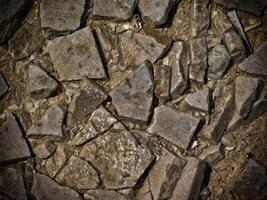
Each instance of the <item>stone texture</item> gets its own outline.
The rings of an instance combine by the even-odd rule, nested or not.
[[[187,149],[192,138],[195,133],[198,126],[201,120],[188,113],[185,113],[179,112],[174,109],[170,107],[166,106],[162,105],[164,106],[157,107],[155,110],[152,123],[148,129],[148,133],[149,132],[153,134],[156,134],[168,140],[178,146],[184,149]]]
[[[100,86],[96,83],[90,80],[85,78],[79,91],[75,94],[71,103],[69,107],[69,114],[73,123],[84,120],[85,119],[105,100],[106,100],[107,96]]]
[[[151,193],[149,180],[150,179],[146,178],[141,187],[138,191],[135,198],[137,200],[153,200],[153,198]]]
[[[123,0],[119,1],[115,0],[94,0],[93,16],[99,18],[109,19],[122,20],[126,20],[130,18],[133,14],[135,8],[137,4],[137,0]]]
[[[115,200],[127,200],[127,198],[126,198],[117,192],[116,192],[112,190],[95,189],[91,189],[93,190],[88,190],[84,195],[84,200]]]
[[[38,145],[34,148],[33,149],[34,154],[39,158],[44,159],[46,159],[54,153],[56,149],[56,147],[53,143],[49,142],[45,142],[43,143],[39,145]]]
[[[229,32],[233,32],[234,30],[234,28],[231,22],[227,16],[228,15],[225,15],[221,9],[217,9],[212,12],[212,19],[215,28],[218,34],[223,38],[224,34],[225,33]]]
[[[174,7],[176,5],[181,1],[179,0],[156,0],[152,1],[148,0],[139,0],[138,7],[141,14],[143,18],[146,18],[152,21],[157,26],[164,25],[167,21],[170,13]]]
[[[219,142],[219,144],[214,146],[210,146],[201,153],[198,158],[205,161],[211,165],[215,164],[224,158],[224,151],[223,147]]]
[[[102,61],[96,45],[92,31],[88,26],[69,35],[56,38],[56,39],[48,41],[47,49],[54,64],[54,68],[58,73],[61,81],[66,80],[78,80],[85,76],[89,78],[96,79],[105,79],[106,75]]]
[[[54,180],[42,174],[35,174],[33,178],[33,185],[31,191],[32,195],[37,199],[44,200],[58,200],[67,199],[76,200],[80,200],[79,194],[74,190],[67,187],[64,187],[55,182]]]
[[[8,90],[8,86],[4,77],[1,72],[0,74],[0,97],[2,97]]]
[[[147,61],[142,64],[132,73],[113,90],[109,93],[112,99],[112,102],[116,109],[119,116],[125,118],[142,122],[147,122],[149,118],[151,112],[153,99],[153,93],[154,85],[152,67],[153,67],[149,61]]]
[[[52,105],[46,112],[44,116],[30,127],[27,133],[27,137],[49,137],[55,139],[61,139],[65,137],[64,135],[63,122],[65,118],[66,112],[66,107],[62,105]]]
[[[211,194],[211,193],[207,187],[206,187],[202,189],[200,194],[199,197],[200,200],[207,200]]]
[[[21,130],[16,120],[14,115],[8,112],[6,121],[3,122],[0,127],[0,164],[5,163],[12,162],[25,159],[32,156],[31,155],[28,146],[24,138]]]
[[[74,137],[72,141],[76,146],[81,145],[91,140],[99,135],[99,132],[96,131],[94,127],[91,123],[92,122],[88,122],[82,129],[78,131],[78,132]]]
[[[188,159],[187,163],[185,166],[173,192],[173,194],[170,200],[178,200],[176,199],[183,200],[197,200],[199,196],[200,191],[202,182],[204,178],[204,172],[206,167],[204,162],[195,158],[191,157],[189,158]]]
[[[34,65],[30,64],[29,67],[28,76],[27,89],[30,95],[34,98],[39,99],[43,99],[51,96],[56,90],[58,85],[56,81],[43,70],[38,67]]]
[[[229,67],[231,60],[231,56],[225,46],[221,44],[217,44],[210,52],[208,56],[208,62],[209,66],[208,73],[209,77],[217,79],[222,78],[226,72]]]
[[[239,65],[239,68],[244,71],[252,74],[261,75],[267,75],[267,52],[267,42],[264,42],[263,44],[258,47],[255,51],[253,55],[250,56],[244,61]]]
[[[78,29],[80,26],[82,16],[84,12],[85,6],[85,0],[69,0],[65,1],[51,0],[41,0],[40,9],[41,26],[45,28],[50,28],[59,31],[72,31]]]
[[[115,189],[126,188],[135,186],[140,177],[152,162],[154,157],[148,149],[139,145],[131,134],[131,133],[127,131],[123,125],[119,123],[117,123],[108,131],[104,134],[99,136],[95,139],[88,143],[84,145],[80,153],[80,156],[87,160],[95,166],[98,170],[103,178],[102,180],[104,185],[106,189]]]
[[[98,175],[98,173],[92,168],[88,162],[76,156],[71,156],[68,161],[67,165],[61,169],[57,176],[56,177],[56,181],[66,186],[79,190],[97,188],[100,182]]]

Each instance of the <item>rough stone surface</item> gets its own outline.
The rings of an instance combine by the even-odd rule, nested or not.
[[[142,64],[132,73],[113,90],[109,93],[112,99],[112,102],[116,109],[120,117],[127,118],[138,121],[143,122],[147,122],[149,118],[152,106],[153,98],[153,93],[154,85],[152,67],[153,67],[149,61],[147,61]]]
[[[59,173],[56,177],[57,182],[58,182],[69,187],[74,188],[79,190],[82,189],[88,189],[97,188],[100,182],[98,175],[98,173],[92,168],[88,162],[76,156],[71,156],[68,161],[67,165],[61,169]]]
[[[151,193],[149,180],[147,177],[143,183],[141,187],[138,191],[136,195],[136,200],[153,200],[152,194]]]
[[[69,31],[78,29],[80,26],[82,16],[84,12],[85,6],[85,0],[69,0],[65,1],[51,0],[42,0],[40,6],[40,10],[41,26],[45,28],[50,28],[59,31]]]
[[[31,157],[31,153],[30,152],[27,144],[24,138],[21,130],[16,120],[14,115],[10,113],[7,113],[7,119],[1,124],[0,129],[0,164],[5,163],[21,160]]]
[[[103,183],[106,189],[115,189],[131,187],[135,186],[140,177],[152,162],[154,157],[148,149],[139,145],[131,134],[131,133],[127,131],[123,125],[119,123],[117,123],[108,131],[104,134],[99,136],[95,139],[88,143],[84,145],[80,153],[80,156],[87,160],[95,166],[101,174],[103,178]]]
[[[170,107],[166,106],[162,105],[164,106],[157,107],[154,112],[153,121],[148,130],[148,132],[153,133],[151,134],[156,134],[168,140],[178,146],[184,149],[187,149],[196,130],[201,120],[188,113],[185,113],[179,112],[174,109]]]
[[[215,164],[224,158],[224,150],[222,145],[220,144],[219,144],[215,146],[211,146],[206,149],[199,155],[199,159],[203,160],[210,164],[211,165]]]
[[[29,67],[28,76],[28,80],[27,87],[29,94],[33,97],[37,99],[43,99],[51,96],[56,90],[58,85],[56,81],[45,72],[45,71],[34,65],[30,64]]]
[[[119,194],[119,193],[112,190],[95,189],[91,189],[93,190],[88,190],[84,195],[84,200],[101,200],[128,200],[123,195]]]
[[[38,145],[34,148],[33,149],[34,154],[39,158],[44,159],[48,158],[51,155],[55,152],[56,148],[56,147],[53,143],[49,142],[44,142],[46,143],[43,143],[39,145]]]
[[[66,113],[66,107],[62,105],[52,105],[46,112],[42,119],[38,121],[30,127],[27,133],[27,137],[50,137],[56,139],[60,139],[64,137],[63,121],[64,121]]]
[[[219,35],[223,38],[223,35],[228,32],[233,32],[234,30],[234,28],[232,24],[227,16],[228,15],[225,15],[221,9],[217,9],[212,12],[212,17],[214,26]]]
[[[0,74],[0,97],[2,97],[8,90],[8,86],[4,77],[1,72]]]
[[[188,159],[187,163],[185,166],[173,192],[173,194],[170,200],[178,200],[176,199],[183,200],[197,200],[200,192],[202,182],[204,178],[204,172],[206,167],[204,162],[195,158],[191,157],[189,158]]]
[[[56,39],[48,41],[47,49],[54,64],[54,68],[58,73],[61,81],[66,80],[78,80],[85,76],[89,78],[96,79],[105,79],[106,75],[101,58],[96,45],[92,31],[88,26],[69,35],[56,38]]]
[[[73,200],[80,200],[79,195],[76,191],[67,187],[64,187],[55,182],[54,180],[42,174],[35,174],[33,178],[33,185],[31,191],[33,195],[36,199],[54,200],[70,199]]]

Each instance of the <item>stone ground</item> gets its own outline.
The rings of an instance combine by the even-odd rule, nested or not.
[[[176,200],[267,200],[267,68],[267,0],[138,0],[69,0],[65,1],[51,0],[0,0],[0,186],[0,199],[7,200],[39,199],[44,200],[64,199],[105,200],[161,200],[165,199]]]

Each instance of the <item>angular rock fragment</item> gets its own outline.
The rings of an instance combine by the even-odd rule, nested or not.
[[[84,12],[85,6],[85,0],[70,0],[66,1],[48,0],[42,0],[40,6],[40,10],[41,26],[44,28],[50,28],[59,31],[69,31],[78,29],[80,26],[82,16]]]
[[[73,200],[80,200],[79,195],[76,191],[67,187],[64,187],[55,182],[54,180],[45,175],[41,174],[35,174],[33,180],[33,185],[31,191],[32,195],[37,199],[54,200],[70,199]]]
[[[188,113],[185,113],[179,112],[174,109],[170,107],[165,106],[161,106],[156,108],[154,114],[152,123],[148,129],[148,133],[149,132],[153,134],[156,134],[168,140],[178,146],[184,149],[187,149],[190,142],[197,129],[200,122],[200,119],[199,119]]]
[[[206,167],[204,162],[195,158],[191,157],[189,157],[187,162],[177,183],[173,192],[173,194],[170,200],[197,200],[200,192],[202,182],[204,178],[204,174],[205,170]]]
[[[38,121],[30,127],[27,133],[27,137],[50,137],[54,139],[62,139],[64,136],[63,122],[65,118],[66,112],[66,107],[62,105],[52,105],[46,112],[42,119]]]
[[[8,86],[4,77],[1,72],[0,74],[0,97],[2,97],[8,90]]]
[[[211,146],[206,149],[200,154],[198,158],[205,161],[211,165],[215,164],[224,158],[224,150],[222,145],[220,144],[219,144],[215,146]]]
[[[31,96],[37,99],[43,99],[51,96],[56,90],[58,85],[56,81],[45,72],[45,71],[34,65],[30,64],[29,66],[28,77],[27,89]]]
[[[139,0],[138,7],[140,12],[143,17],[153,21],[153,23],[157,26],[163,25],[167,22],[169,14],[174,7],[174,6],[180,2],[180,0],[156,0],[152,1],[148,0]]]
[[[73,142],[76,146],[81,145],[97,136],[100,133],[98,132],[97,132],[91,123],[92,122],[87,123],[82,129],[83,130],[78,131],[78,132],[73,139]]]
[[[96,79],[105,79],[106,75],[101,58],[96,45],[92,31],[88,26],[69,35],[56,38],[56,39],[48,41],[47,49],[54,64],[54,68],[58,73],[61,81],[66,80],[78,80],[85,76],[89,78]]]
[[[76,156],[71,156],[68,161],[67,165],[61,169],[57,176],[56,177],[56,181],[66,186],[80,190],[81,189],[88,189],[97,188],[100,182],[98,175],[98,173],[92,168],[88,162]]]
[[[221,9],[217,9],[212,12],[212,17],[214,26],[220,36],[223,38],[224,34],[225,33],[229,32],[233,32],[234,30],[234,28],[231,22],[227,16],[228,15],[225,15]]]
[[[153,93],[154,85],[152,67],[153,67],[149,61],[147,61],[142,64],[132,73],[113,90],[109,93],[112,99],[112,102],[116,109],[120,117],[128,118],[134,120],[142,122],[147,122],[149,118],[151,112],[153,99]]]
[[[149,180],[150,179],[146,178],[142,185],[142,186],[138,191],[135,198],[137,200],[153,200],[152,194],[151,193]]]
[[[53,154],[56,149],[56,147],[53,143],[49,142],[44,142],[46,143],[43,143],[39,145],[38,145],[34,148],[33,149],[34,154],[39,158],[43,159],[47,159],[49,156]]]
[[[24,138],[21,130],[16,120],[14,115],[10,113],[7,113],[7,117],[6,121],[1,124],[0,129],[0,164],[5,163],[22,160],[32,156],[30,152],[27,144]]]
[[[112,190],[95,189],[91,189],[93,190],[88,190],[88,191],[84,193],[84,200],[115,200],[128,200],[123,195],[119,194],[119,193]]]
[[[267,76],[267,52],[267,42],[264,42],[261,46],[256,49],[253,55],[249,56],[246,60],[242,62],[239,66],[240,69],[248,73],[259,75],[263,75]]]
[[[99,136],[95,139],[88,143],[84,145],[79,155],[94,165],[98,170],[103,178],[103,183],[106,189],[114,189],[127,188],[135,186],[140,177],[152,162],[154,157],[148,149],[139,145],[131,134],[131,133],[127,131],[123,125],[117,122],[111,129],[104,134]]]

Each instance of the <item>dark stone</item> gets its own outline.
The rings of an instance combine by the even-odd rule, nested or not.
[[[9,87],[8,86],[4,77],[1,72],[0,75],[0,97],[1,97],[7,92]]]

